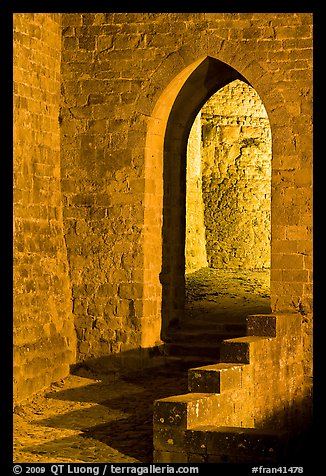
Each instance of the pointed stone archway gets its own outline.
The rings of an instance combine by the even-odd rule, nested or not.
[[[240,80],[250,85],[244,76],[227,64],[210,56],[201,58],[187,67],[172,80],[158,100],[149,120],[146,147],[145,176],[145,194],[144,259],[144,300],[153,303],[153,295],[156,295],[156,309],[161,308],[161,339],[166,339],[169,327],[182,319],[184,313],[185,297],[185,221],[186,191],[186,163],[187,143],[191,127],[198,112],[206,101],[219,89],[235,80]],[[155,271],[161,263],[160,273],[155,284]],[[158,334],[158,321],[154,333]],[[162,255],[157,253],[161,247]],[[151,322],[151,331],[155,328]],[[151,286],[146,286],[147,281]],[[159,181],[163,178],[163,183]]]

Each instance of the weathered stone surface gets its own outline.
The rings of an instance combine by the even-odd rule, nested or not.
[[[238,458],[242,461],[254,461],[258,454],[264,461],[273,461],[284,456],[283,450],[287,438],[293,438],[309,425],[309,407],[304,379],[303,351],[301,343],[301,329],[299,316],[295,314],[280,315],[250,316],[251,332],[257,327],[258,335],[225,340],[222,344],[221,353],[221,363],[189,370],[188,385],[191,392],[206,391],[218,392],[212,401],[203,399],[195,405],[195,413],[192,405],[198,394],[194,393],[165,399],[171,409],[175,408],[175,402],[181,397],[183,405],[187,405],[187,424],[181,427],[186,431],[178,441],[178,451],[184,451],[188,454],[206,454],[205,461],[209,461],[212,455],[219,455],[220,461],[230,462]],[[154,433],[160,429],[154,416]],[[193,446],[189,445],[190,440],[195,442]],[[168,445],[163,448],[168,451]],[[270,338],[271,333],[276,335]],[[156,405],[161,405],[159,400]]]
[[[233,339],[228,339],[223,342],[221,349],[221,361],[223,362],[248,364],[254,362],[259,361],[269,349],[268,343],[270,339],[258,336],[251,336],[249,337],[241,337]]]
[[[14,418],[14,451],[13,460],[18,463],[56,463],[60,462],[81,463],[140,463],[147,464],[153,462],[153,442],[152,437],[153,429],[152,416],[154,400],[170,394],[187,391],[186,365],[173,363],[153,371],[136,371],[120,376],[115,372],[102,374],[93,372],[82,365],[71,375],[64,379],[59,379],[51,386],[15,406],[13,418]]]
[[[200,419],[204,425],[210,417],[211,411],[218,403],[218,395],[213,395],[206,393],[190,393],[172,397],[168,397],[157,401],[154,406],[154,419],[155,425],[177,427],[183,429],[190,427],[192,424]]]
[[[182,452],[185,445],[185,437],[186,431],[178,428],[165,427],[161,427],[156,429],[153,436],[153,443],[156,450],[163,451],[177,452],[181,451]]]
[[[187,162],[186,181],[187,185],[186,198],[186,228],[185,251],[185,269],[186,273],[190,273],[207,266],[207,259],[204,216],[204,204],[202,192],[202,133],[201,112],[199,112],[192,126],[189,136],[187,147]]]
[[[188,387],[190,392],[202,392],[221,393],[221,392],[241,385],[241,365],[237,366],[232,364],[222,363],[218,364],[195,368],[188,371]]]
[[[210,454],[217,454],[232,455],[236,454],[240,456],[243,454],[247,456],[255,457],[257,455],[268,457],[272,456],[277,452],[277,457],[281,456],[280,452],[285,442],[282,438],[282,434],[278,431],[268,430],[259,430],[252,428],[225,428],[221,427],[217,429],[207,429],[206,433],[207,443],[207,452]]]
[[[14,399],[20,401],[56,380],[66,376],[69,372],[69,366],[76,360],[76,341],[71,302],[71,282],[69,278],[67,253],[63,227],[60,162],[60,130],[58,120],[60,104],[61,16],[57,14],[14,14],[14,21],[14,174],[14,326]]]
[[[16,344],[21,365],[16,371],[15,394],[18,400],[42,387],[57,373],[66,374],[70,363],[105,358],[128,349],[151,348],[158,344],[171,320],[181,318],[184,312],[184,269],[186,168],[185,157],[189,132],[196,115],[208,98],[217,92],[222,93],[225,112],[225,97],[230,97],[232,81],[245,93],[240,107],[240,94],[235,98],[244,116],[249,107],[258,108],[257,93],[266,112],[272,133],[271,208],[271,305],[273,313],[297,313],[304,322],[305,373],[311,372],[312,296],[312,14],[233,14],[177,13],[27,14],[14,15],[14,182],[15,304]],[[238,124],[229,115],[217,134],[225,155],[215,172],[223,179],[235,168],[246,176],[266,164],[256,139],[266,142],[257,129],[262,117],[260,113]],[[259,199],[269,195],[258,186],[247,195],[241,194],[241,203],[261,212],[253,229],[262,231],[260,224],[267,223],[268,211]],[[28,382],[24,382],[25,367],[49,346],[53,351],[50,368],[46,361]],[[216,132],[208,120],[204,139],[210,141]],[[263,241],[263,235],[249,232],[246,243]],[[237,221],[232,236],[242,232],[241,221]],[[72,289],[78,288],[80,293],[72,305]],[[251,151],[255,151],[255,164],[250,162]],[[211,182],[207,181],[203,189],[211,189]],[[246,167],[236,167],[240,160]]]
[[[270,268],[270,210],[271,188],[271,133],[267,113],[256,91],[242,81],[236,80],[221,89],[210,98],[201,110],[201,116],[203,136],[202,145],[202,190],[205,209],[205,217],[207,260],[211,267],[233,269],[242,268],[255,269]]]
[[[188,457],[186,453],[179,452],[175,452],[155,450],[154,453],[154,463],[187,463],[188,461]]]
[[[275,337],[277,332],[276,328],[278,320],[277,316],[269,315],[251,315],[253,316],[248,316],[246,320],[247,324],[247,335],[256,336],[264,336]]]

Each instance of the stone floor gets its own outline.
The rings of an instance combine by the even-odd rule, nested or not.
[[[218,322],[243,322],[248,314],[271,313],[269,302],[270,290],[270,270],[238,270],[234,271],[226,270],[220,270],[209,268],[203,268],[186,276],[186,319],[189,320],[197,319]]]
[[[90,370],[80,368],[77,374],[69,376],[15,408],[14,417],[14,462],[75,462],[152,463],[152,420],[154,400],[187,392],[187,370],[189,363],[172,360],[164,366],[153,370],[121,376],[113,372],[104,375],[92,374]],[[246,315],[253,313],[270,312],[268,295],[269,279],[269,272],[220,272],[204,269],[187,276],[187,306],[189,319],[196,319],[199,315],[206,319],[234,319],[243,320]]]
[[[89,371],[79,371],[80,375],[71,375],[62,381],[52,385],[50,389],[35,396],[26,403],[15,408],[14,419],[14,462],[108,462],[113,463],[152,462],[152,421],[154,400],[179,393],[185,393],[187,389],[187,373],[185,369],[181,370],[178,365],[171,364],[160,370],[148,371],[141,374],[118,377],[114,375],[91,375]]]

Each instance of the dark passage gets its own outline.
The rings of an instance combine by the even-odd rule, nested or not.
[[[219,361],[219,351],[222,340],[246,335],[246,317],[251,314],[265,314],[271,312],[269,291],[270,287],[270,270],[253,271],[223,270],[208,268],[203,268],[195,272],[186,275],[186,293],[185,316],[183,321],[171,331],[168,347],[170,354],[195,361],[206,363]]]

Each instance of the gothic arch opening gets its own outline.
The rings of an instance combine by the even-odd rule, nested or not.
[[[183,321],[185,316],[186,295],[185,290],[186,250],[186,234],[187,156],[188,140],[191,129],[197,115],[205,103],[216,93],[234,82],[239,82],[243,85],[250,87],[248,81],[237,71],[225,63],[211,57],[205,57],[190,74],[183,84],[175,98],[167,120],[164,137],[163,166],[163,213],[162,236],[162,270],[160,274],[160,279],[162,286],[162,329],[161,336],[163,340],[168,340],[169,336],[177,324]],[[255,147],[255,141],[244,134],[239,146],[244,153],[244,145]],[[219,254],[218,251],[214,257],[212,253],[209,258],[211,262],[215,262]],[[229,156],[236,155],[236,147],[234,144]],[[221,174],[225,167],[225,163],[220,162]],[[243,175],[249,168],[243,168]],[[206,261],[207,259],[207,245],[206,247]]]
[[[206,320],[210,317],[220,323],[230,324],[244,320],[247,314],[270,313],[270,297],[271,177],[271,131],[267,113],[258,94],[250,85],[235,79],[212,95],[200,110],[192,126],[187,144],[185,269],[186,275],[186,311],[187,319],[196,317],[202,320],[204,313]]]

